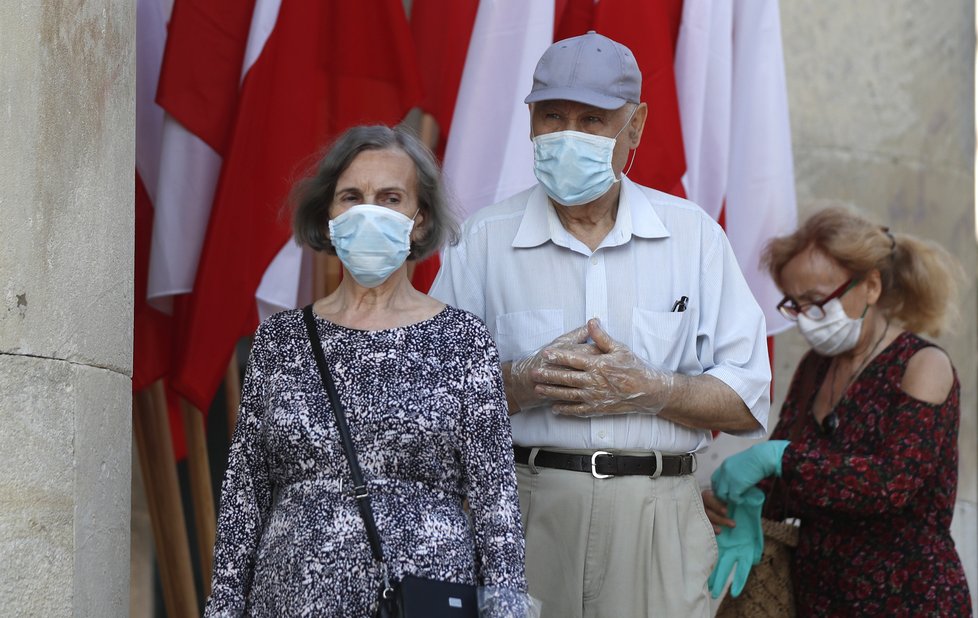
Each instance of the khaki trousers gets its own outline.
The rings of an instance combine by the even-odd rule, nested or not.
[[[718,555],[715,536],[706,515],[694,475],[653,479],[643,476],[623,476],[597,480],[588,473],[536,467],[536,475],[525,465],[517,465],[518,490],[526,542],[526,564],[530,595],[542,601],[542,618],[635,618],[657,616],[670,618],[711,617],[711,604],[706,582]]]

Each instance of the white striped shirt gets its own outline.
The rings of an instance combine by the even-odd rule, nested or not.
[[[694,203],[635,184],[623,177],[616,223],[594,252],[564,229],[540,184],[475,214],[465,224],[459,245],[447,249],[430,295],[444,302],[472,312],[484,320],[495,339],[503,362],[519,359],[596,316],[611,336],[651,364],[687,375],[709,374],[727,384],[740,396],[762,427],[743,436],[765,437],[770,404],[770,374],[763,314],[752,296],[722,229]],[[673,453],[695,451],[709,445],[712,433],[683,426],[657,416],[632,414],[580,418],[554,414],[547,406],[511,416],[514,443],[526,446],[595,449],[655,449]],[[686,311],[671,311],[681,296],[689,297]]]

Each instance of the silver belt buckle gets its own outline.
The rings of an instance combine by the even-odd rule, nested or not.
[[[661,451],[657,450],[653,450],[652,453],[655,458],[655,468],[654,472],[650,476],[651,479],[656,479],[660,477],[662,473],[662,455]]]
[[[601,479],[610,478],[614,476],[609,474],[601,474],[597,473],[596,468],[596,458],[601,455],[613,455],[612,453],[605,451],[595,451],[591,456],[590,462],[591,472],[592,476],[597,479]]]

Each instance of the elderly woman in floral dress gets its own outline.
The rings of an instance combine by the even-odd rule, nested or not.
[[[496,347],[483,323],[474,316],[432,299],[411,286],[406,261],[423,259],[454,234],[435,161],[415,137],[401,129],[373,126],[350,129],[326,154],[315,175],[297,186],[294,225],[296,239],[315,250],[338,254],[344,273],[338,289],[311,307],[366,482],[392,580],[409,575],[482,586],[491,591],[488,615],[517,615],[525,597],[524,552],[507,409]],[[321,382],[300,309],[276,314],[262,323],[255,336],[222,494],[211,596],[206,611],[207,616],[367,616],[376,613],[383,570],[372,558],[364,525],[351,492],[353,484],[327,394]]]

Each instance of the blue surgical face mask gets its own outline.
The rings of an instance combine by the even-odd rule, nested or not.
[[[566,206],[582,205],[591,202],[605,194],[618,180],[612,166],[612,158],[617,138],[631,120],[637,106],[614,138],[573,131],[561,131],[533,137],[534,153],[534,173],[550,197],[557,202]]]
[[[346,270],[362,286],[372,288],[382,283],[404,263],[410,252],[410,236],[415,220],[386,207],[368,204],[360,204],[352,207],[344,213],[329,221],[330,240]]]

